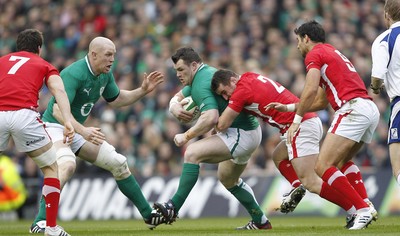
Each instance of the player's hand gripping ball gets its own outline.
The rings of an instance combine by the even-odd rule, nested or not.
[[[200,110],[196,103],[193,100],[191,96],[189,96],[182,99],[181,103],[185,105],[183,105],[183,109],[185,109],[187,111],[192,113],[193,115],[193,116],[192,120],[187,123],[190,123],[195,121],[199,118],[200,114]],[[183,103],[187,103],[185,104]]]

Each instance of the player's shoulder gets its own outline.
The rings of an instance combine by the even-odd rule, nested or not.
[[[82,79],[86,78],[86,75],[90,75],[90,71],[86,62],[84,59],[81,59],[76,61],[64,68],[61,72],[61,76],[69,76],[73,77],[77,79]]]
[[[380,44],[384,42],[385,43],[387,43],[392,29],[387,29],[376,37],[373,43],[373,45],[376,44],[374,45]]]

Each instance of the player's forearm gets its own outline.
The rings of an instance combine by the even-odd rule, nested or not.
[[[222,132],[220,131],[224,131],[227,129],[231,126],[233,122],[239,114],[239,113],[235,111],[231,108],[228,106],[224,111],[220,117],[219,116],[218,122],[216,126],[216,130]]]
[[[120,90],[120,93],[116,100],[110,103],[111,106],[114,107],[121,107],[131,105],[146,95],[147,94],[141,87],[134,90],[129,91],[127,90]]]
[[[329,103],[326,96],[325,91],[321,88],[319,86],[318,91],[318,92],[314,100],[314,101],[310,107],[309,106],[308,112],[312,112],[321,110],[325,109],[328,105]]]
[[[218,111],[216,110],[209,110],[203,113],[202,113],[195,125],[185,132],[185,137],[188,141],[189,140],[194,138],[205,134],[214,128],[217,123],[218,119]]]
[[[318,90],[312,87],[307,87],[306,85],[305,89],[304,89],[300,99],[300,103],[297,104],[296,109],[296,114],[302,117],[303,117],[306,112],[310,111],[310,107],[311,108],[316,96],[317,91]]]
[[[57,103],[59,107],[62,118],[64,122],[67,121],[71,122],[74,120],[72,115],[71,112],[70,106],[67,95],[66,94],[64,90],[60,91],[54,95]]]
[[[54,103],[53,108],[53,116],[60,124],[64,125],[64,120],[58,105],[57,103]],[[71,123],[76,133],[78,133],[82,134],[83,130],[85,127],[77,121],[75,120],[77,119],[72,119]]]
[[[55,98],[56,101],[59,107],[63,120],[72,122],[73,118],[71,111],[68,97],[64,89],[64,85],[61,79],[61,77],[54,75],[48,79],[47,85],[50,91]]]

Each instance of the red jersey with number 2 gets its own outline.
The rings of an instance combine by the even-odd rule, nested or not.
[[[0,58],[0,111],[6,111],[24,109],[22,108],[35,109],[38,107],[39,93],[44,83],[47,83],[47,79],[52,75],[59,75],[58,70],[53,66],[38,55],[36,54],[24,51],[19,51],[21,52],[11,53]]]
[[[240,112],[243,110],[263,119],[263,121],[268,123],[273,126],[279,128],[281,133],[284,134],[291,124],[295,115],[295,112],[280,112],[274,109],[270,109],[266,111],[265,107],[272,102],[278,102],[284,104],[298,103],[300,98],[298,98],[288,90],[277,82],[274,81],[264,76],[250,72],[242,74],[236,85],[236,88],[230,98],[228,106],[236,112]],[[303,119],[304,120],[314,117],[317,117],[316,113],[306,113]]]
[[[368,92],[363,81],[350,61],[341,53],[330,44],[317,44],[307,55],[305,58],[305,64],[307,72],[313,68],[320,70],[321,77],[320,82],[320,87],[324,89],[328,100],[334,110],[338,110],[344,104],[354,98],[361,98],[372,99],[368,94]]]

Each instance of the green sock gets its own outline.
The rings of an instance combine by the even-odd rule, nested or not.
[[[46,205],[44,197],[42,196],[39,203],[39,210],[38,215],[37,213],[35,220],[34,218],[33,224],[35,224],[40,221],[45,220],[46,220]]]
[[[172,201],[174,204],[177,213],[179,211],[189,194],[192,189],[196,183],[199,175],[199,170],[200,168],[198,164],[184,163],[183,166],[182,173],[180,179],[179,185],[177,191],[173,197],[172,196]]]
[[[128,197],[138,209],[143,218],[147,219],[150,218],[152,209],[148,202],[144,196],[135,178],[131,175],[127,178],[122,180],[116,180],[118,187],[123,194]]]
[[[231,192],[239,201],[246,209],[252,218],[253,221],[258,224],[261,224],[262,218],[264,214],[261,209],[255,198],[254,194],[251,188],[243,181],[242,180],[239,184],[227,190]]]

